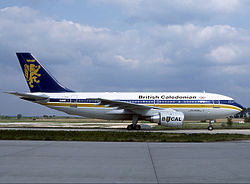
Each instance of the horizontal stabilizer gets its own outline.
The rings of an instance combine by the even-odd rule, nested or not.
[[[6,93],[14,95],[20,97],[22,99],[35,102],[45,102],[49,100],[49,97],[46,95],[38,95],[26,93],[14,92],[4,92]]]

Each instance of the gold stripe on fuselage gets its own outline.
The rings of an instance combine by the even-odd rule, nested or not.
[[[174,108],[172,109],[179,108],[208,108],[219,108],[232,109],[236,110],[241,111],[241,109],[237,107],[232,105],[218,104],[212,105],[214,104],[142,104],[144,105],[161,108]],[[48,103],[44,103],[41,105],[52,106],[63,106],[68,107],[72,106],[83,107],[90,107],[103,108],[106,106],[102,105],[98,105],[86,103],[58,103],[52,102],[54,103],[49,102]]]

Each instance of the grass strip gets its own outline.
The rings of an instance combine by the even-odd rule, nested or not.
[[[57,131],[23,130],[0,130],[0,140],[32,140],[65,141],[96,141],[119,142],[206,142],[227,141],[250,140],[250,135],[232,134],[184,134],[166,133],[144,132],[107,132],[93,131],[89,132],[71,131]]]

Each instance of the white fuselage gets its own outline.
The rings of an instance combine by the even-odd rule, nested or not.
[[[106,119],[128,120],[132,119],[133,113],[130,112],[123,109],[98,105],[98,101],[88,99],[100,98],[105,99],[149,106],[153,107],[156,109],[173,109],[184,113],[185,120],[210,120],[227,117],[235,114],[241,111],[242,107],[229,97],[217,94],[209,93],[199,93],[177,92],[108,92],[102,93],[98,92],[84,93],[71,92],[67,93],[32,93],[30,94],[45,95],[50,97],[48,101],[38,103],[53,109],[59,110],[69,114],[82,116],[91,118]],[[140,119],[145,119],[147,115],[140,117]]]

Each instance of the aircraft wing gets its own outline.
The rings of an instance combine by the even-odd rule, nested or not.
[[[22,99],[35,102],[43,102],[48,100],[49,98],[49,96],[45,95],[38,95],[26,93],[14,92],[6,92],[6,93],[14,95],[20,97]]]
[[[159,109],[159,108],[151,106],[142,105],[126,102],[111,100],[99,98],[88,98],[88,100],[95,100],[100,102],[95,105],[104,105],[108,107],[116,107],[118,109],[122,109],[126,110],[139,114],[144,114],[148,111],[152,109]]]

